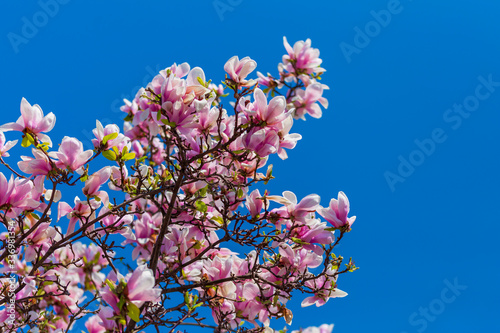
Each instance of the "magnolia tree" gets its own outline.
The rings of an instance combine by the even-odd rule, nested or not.
[[[329,103],[322,95],[327,86],[318,82],[323,72],[318,50],[311,47],[310,40],[297,42],[292,48],[284,38],[286,51],[277,76],[257,74],[258,79],[248,79],[256,67],[256,61],[234,56],[223,66],[226,74],[223,84],[216,85],[207,80],[202,69],[185,63],[162,70],[151,82],[121,108],[126,114],[123,132],[115,125],[102,126],[99,120],[94,130],[93,149],[84,151],[82,141],[66,136],[54,149],[48,133],[55,127],[55,114],[44,115],[40,106],[21,100],[21,116],[16,122],[2,125],[0,135],[0,219],[2,226],[0,321],[2,332],[67,332],[73,328],[85,328],[90,333],[117,332],[138,332],[150,327],[155,331],[181,332],[194,326],[217,332],[274,332],[270,325],[285,325],[272,319],[282,318],[291,325],[293,314],[287,306],[292,297],[301,298],[302,306],[323,306],[329,299],[347,295],[336,286],[339,275],[356,269],[354,263],[334,254],[334,250],[356,218],[348,216],[350,203],[342,191],[324,209],[315,193],[299,199],[290,190],[274,196],[262,188],[273,178],[269,159],[273,153],[286,160],[288,149],[293,149],[302,135],[290,132],[294,119],[319,118]],[[10,157],[8,152],[18,141],[7,141],[3,132],[16,131],[28,156]],[[333,325],[306,328],[303,332],[332,332]],[[76,188],[82,193],[72,201],[65,196]]]

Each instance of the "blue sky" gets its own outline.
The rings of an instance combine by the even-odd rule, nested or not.
[[[321,120],[297,121],[293,129],[304,136],[285,162],[274,160],[276,178],[268,187],[275,195],[290,189],[300,197],[313,193],[320,194],[324,205],[341,190],[350,198],[352,214],[358,216],[352,231],[339,249],[339,254],[353,257],[361,269],[339,279],[339,287],[350,294],[344,299],[330,301],[325,307],[300,309],[300,294],[295,304],[294,328],[333,322],[337,333],[380,332],[461,332],[494,331],[499,329],[500,296],[498,258],[500,161],[498,147],[500,140],[500,47],[498,43],[500,2],[488,0],[466,1],[439,0],[301,1],[224,0],[216,1],[93,1],[59,0],[58,9],[43,7],[44,1],[6,1],[0,14],[0,93],[2,122],[14,121],[18,117],[21,98],[41,105],[44,111],[56,113],[57,121],[52,137],[55,142],[68,135],[89,141],[96,117],[106,123],[120,123],[123,116],[117,109],[122,98],[132,98],[138,87],[148,82],[157,71],[178,62],[202,67],[209,78],[219,82],[224,76],[223,65],[232,55],[249,56],[257,61],[259,71],[274,73],[284,51],[281,38],[286,35],[290,42],[311,38],[313,46],[320,49],[326,74],[323,81],[332,88],[325,94],[331,104]]]

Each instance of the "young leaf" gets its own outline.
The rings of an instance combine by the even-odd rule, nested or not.
[[[22,141],[21,146],[25,148],[30,146],[31,144],[27,137],[28,136],[24,136]]]
[[[135,152],[130,152],[132,153],[127,153],[122,156],[122,160],[125,161],[131,160],[135,158],[136,156]]]
[[[115,152],[111,150],[107,150],[107,151],[102,152],[102,155],[109,160],[113,161],[117,161],[116,160],[117,157]]]
[[[135,304],[131,303],[130,302],[127,306],[129,316],[133,321],[138,322],[140,321],[140,310]]]
[[[118,133],[114,132],[115,133],[111,133],[105,136],[104,137],[101,144],[106,145],[109,140],[112,140],[117,138],[118,137]]]
[[[206,213],[207,211],[207,206],[204,202],[199,200],[200,201],[196,201],[195,206],[199,212]]]

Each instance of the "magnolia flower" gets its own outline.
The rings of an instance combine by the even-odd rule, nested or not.
[[[18,141],[19,140],[11,141],[6,141],[5,135],[0,130],[0,157],[7,157],[11,156],[6,152],[9,150],[14,146],[15,146]]]
[[[306,281],[305,285],[313,291],[314,291],[314,295],[306,298],[302,301],[301,306],[306,307],[314,304],[318,307],[322,306],[327,303],[330,298],[344,297],[348,295],[347,293],[341,290],[336,288],[336,284],[337,276],[334,274],[338,271],[330,266],[329,265],[326,275],[319,276],[314,279]]]
[[[319,215],[320,215],[333,225],[335,228],[339,228],[348,225],[348,230],[350,230],[351,226],[354,222],[357,216],[353,216],[349,218],[347,216],[349,212],[350,208],[348,198],[341,190],[338,194],[338,199],[331,199],[329,207],[327,208],[320,207],[317,211]]]
[[[128,292],[127,296],[130,301],[139,307],[145,302],[148,301],[154,302],[158,301],[161,294],[161,288],[155,288],[155,278],[151,269],[148,269],[146,265],[142,265],[137,268],[132,274],[129,279],[127,283],[127,288]]]
[[[322,97],[324,86],[318,83],[313,83],[307,87],[305,91],[299,88],[296,92],[297,95],[293,98],[293,103],[296,108],[295,113],[295,117],[305,119],[305,114],[308,113],[315,118],[320,118],[322,115],[322,111],[320,107],[316,102],[319,102],[325,109],[328,108],[328,102],[326,98]]]
[[[89,333],[105,333],[106,331],[106,327],[105,329],[102,325],[102,321],[97,315],[93,315],[95,316],[90,317],[85,324],[85,326]],[[111,316],[112,318],[112,313]]]
[[[277,152],[279,147],[279,137],[275,131],[264,128],[260,129],[256,128],[249,132],[242,138],[243,144],[245,147],[253,151],[261,157],[265,157],[269,155]]]
[[[18,162],[19,169],[25,173],[30,174],[33,176],[42,175],[46,175],[52,170],[52,166],[49,159],[44,152],[33,148],[32,152],[35,158],[25,156],[21,156],[22,161]]]
[[[8,123],[0,126],[0,131],[20,131],[24,133],[30,133],[37,134],[37,136],[41,141],[51,143],[50,138],[41,132],[48,132],[52,130],[55,124],[56,118],[52,112],[45,116],[40,106],[36,104],[32,106],[25,98],[22,98],[20,110],[22,114],[15,123]]]
[[[75,223],[79,221],[81,225],[87,221],[95,218],[95,210],[100,206],[100,202],[93,199],[88,202],[84,201],[80,201],[79,197],[75,197],[74,202],[74,206],[73,208],[65,202],[59,202],[58,209],[58,221],[63,216],[68,216],[69,220],[67,235],[72,233],[74,231]]]
[[[82,167],[93,154],[92,150],[83,151],[83,144],[78,139],[65,136],[63,139],[58,152],[53,152],[49,153],[50,156],[58,159],[55,165],[59,168],[64,169],[66,168],[72,171],[76,171]]]
[[[96,128],[92,131],[96,138],[91,140],[93,144],[96,148],[103,144],[103,139],[108,135],[116,133],[112,139],[108,139],[105,145],[104,149],[108,149],[119,144],[119,143],[125,139],[124,135],[119,133],[120,131],[118,126],[114,124],[109,124],[103,127],[100,121],[96,119]]]
[[[280,125],[291,113],[286,111],[286,99],[282,96],[275,96],[267,105],[267,99],[265,95],[261,89],[257,88],[254,92],[254,97],[255,101],[253,104],[253,112],[251,112],[256,114],[257,118],[263,121],[268,125],[279,125],[276,127],[282,127]]]
[[[104,300],[113,308],[116,313],[120,313],[120,310],[118,306],[119,296],[125,295],[127,303],[131,303],[140,308],[145,302],[155,302],[159,301],[161,294],[161,288],[155,288],[155,278],[151,269],[148,269],[146,265],[141,265],[136,268],[134,272],[124,277],[120,274],[114,276],[114,272],[110,273],[108,280],[114,279],[116,277],[117,282],[124,285],[123,295],[115,294],[118,292],[115,288],[114,293],[107,285],[102,293],[101,293]]]
[[[45,251],[52,245],[50,241],[55,239],[57,234],[56,230],[50,226],[50,223],[42,223],[27,237],[27,241],[30,245],[26,247],[24,255],[24,259],[28,262],[33,260],[37,257],[37,253],[41,247]]]
[[[258,189],[256,189],[247,196],[245,204],[250,213],[250,215],[254,217],[258,216],[261,212],[263,207],[264,207],[264,202],[261,197],[262,197]]]
[[[310,38],[305,41],[297,41],[292,48],[285,37],[283,37],[283,42],[288,54],[283,56],[283,64],[285,65],[285,69],[291,73],[295,73],[296,71],[300,73],[304,73],[304,72],[308,74],[325,72],[325,69],[319,67],[323,61],[319,57],[319,50],[311,47],[311,42]]]
[[[277,202],[281,204],[285,205],[285,207],[274,210],[278,212],[283,212],[283,215],[293,216],[297,218],[303,218],[307,215],[315,211],[316,211],[320,201],[320,197],[316,194],[311,194],[302,199],[299,203],[296,196],[293,192],[289,191],[284,191],[282,197],[278,196],[267,196],[267,199]]]
[[[228,73],[230,78],[235,82],[239,83],[244,86],[251,86],[257,82],[253,80],[244,80],[257,66],[256,62],[248,57],[242,58],[244,59],[239,60],[238,56],[234,56],[228,60],[224,66],[224,70]]]
[[[15,178],[11,175],[9,182],[4,174],[0,172],[0,207],[10,207],[6,212],[7,217],[16,217],[24,210],[31,210],[35,209],[40,205],[39,201],[33,199],[33,192],[34,186],[33,182],[28,179]]]
[[[288,158],[288,155],[285,149],[292,149],[296,147],[297,141],[302,139],[301,135],[297,133],[289,133],[290,130],[293,124],[293,117],[287,117],[282,123],[283,128],[279,131],[280,143],[279,142],[278,156],[283,160]]]
[[[101,185],[102,185],[108,181],[111,175],[111,167],[107,166],[101,169],[93,174],[86,180],[85,185],[82,191],[85,195],[89,196],[98,195],[98,191]]]
[[[115,331],[116,325],[116,321],[112,319],[109,319],[114,316],[114,312],[112,308],[110,307],[105,307],[101,306],[99,309],[98,314],[97,314],[100,320],[101,320],[100,324],[104,327],[105,331],[111,332]],[[91,333],[93,332],[88,332]]]
[[[212,91],[204,86],[206,81],[204,71],[199,67],[195,67],[190,71],[186,80],[187,87],[186,88],[186,95],[191,95],[191,98],[187,97],[187,100],[184,96],[184,102],[195,99],[193,97],[199,97],[211,92]]]

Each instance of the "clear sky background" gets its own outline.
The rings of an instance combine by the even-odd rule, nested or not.
[[[388,333],[499,331],[500,283],[498,239],[500,231],[499,217],[500,67],[499,24],[500,2],[489,0],[410,0],[304,1],[220,0],[215,3],[209,0],[179,1],[94,1],[60,0],[59,8],[47,15],[38,1],[4,1],[0,13],[0,118],[2,123],[17,120],[22,96],[57,116],[56,126],[51,135],[55,143],[68,134],[88,143],[97,118],[106,123],[121,123],[123,115],[118,109],[122,98],[132,99],[137,89],[151,80],[156,72],[176,62],[202,67],[209,78],[217,82],[224,78],[223,65],[232,55],[249,56],[258,62],[258,71],[275,73],[284,51],[281,38],[286,35],[290,42],[312,38],[313,47],[320,49],[326,74],[323,82],[332,88],[325,94],[331,105],[320,120],[297,121],[294,130],[304,136],[285,162],[273,158],[276,179],[268,185],[274,195],[290,189],[300,197],[313,193],[320,194],[323,206],[342,189],[351,200],[351,213],[359,217],[337,253],[353,257],[361,269],[339,279],[339,288],[349,292],[349,297],[330,301],[325,307],[300,309],[301,295],[294,302],[294,328],[333,322],[337,333],[383,332]]]

